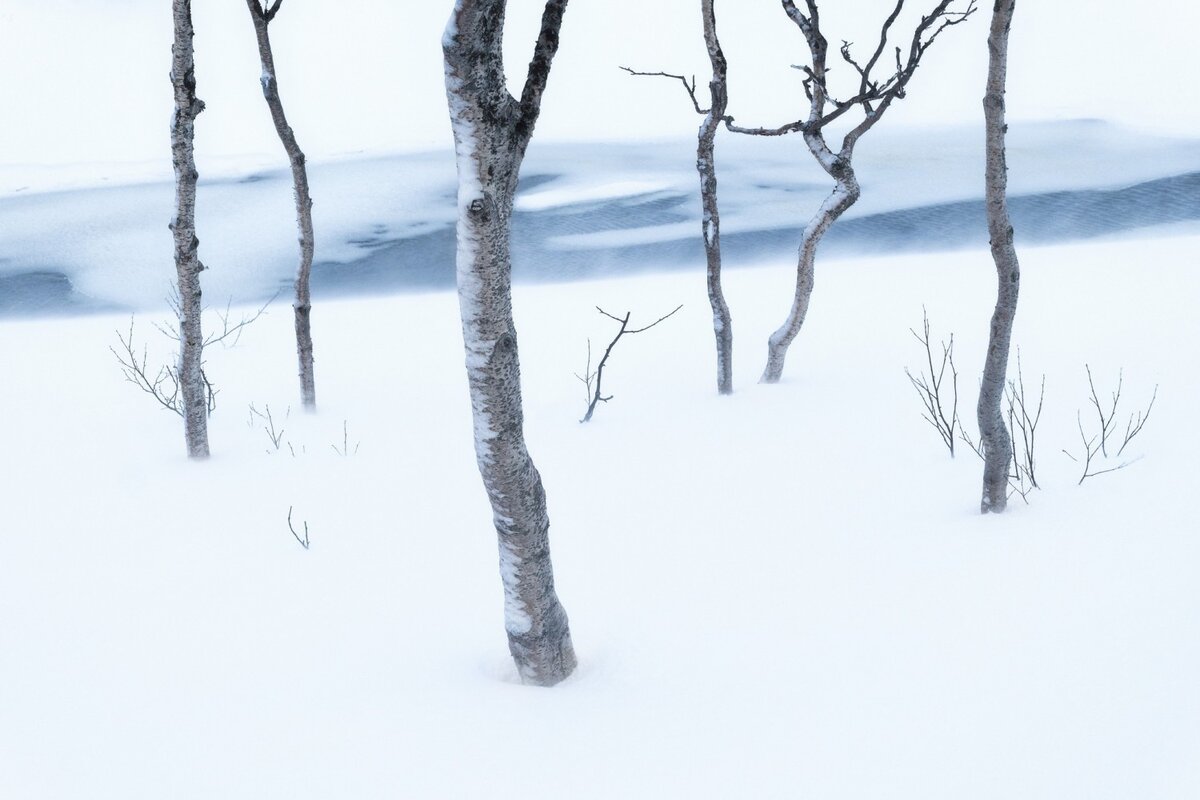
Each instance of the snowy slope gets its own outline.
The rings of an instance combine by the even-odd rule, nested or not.
[[[1049,375],[1040,454],[1044,490],[998,519],[977,515],[979,464],[968,454],[951,461],[922,421],[902,369],[922,359],[907,330],[928,306],[936,334],[956,332],[965,417],[971,417],[995,274],[984,250],[823,261],[811,313],[780,386],[755,385],[766,335],[782,318],[793,277],[788,263],[728,275],[737,346],[737,394],[714,395],[710,324],[701,271],[516,288],[530,447],[547,485],[559,590],[571,618],[581,669],[552,691],[520,687],[506,651],[492,518],[475,468],[455,299],[448,291],[321,304],[314,316],[321,412],[289,416],[278,453],[247,406],[282,416],[295,399],[290,315],[283,302],[249,329],[238,348],[208,353],[221,404],[212,420],[213,461],[186,463],[178,421],[122,382],[107,348],[126,316],[0,322],[3,531],[0,547],[0,796],[25,800],[344,798],[798,798],[1186,800],[1200,795],[1200,638],[1195,568],[1200,552],[1192,509],[1200,435],[1192,420],[1200,350],[1189,302],[1200,293],[1195,236],[1023,249],[1024,287],[1016,334],[1027,376]],[[1107,388],[1123,365],[1131,410],[1162,386],[1134,467],[1075,486],[1076,411],[1086,403],[1085,360]],[[593,304],[649,319],[682,302],[680,315],[617,348],[605,384],[615,399],[581,426],[583,345],[612,334]],[[286,528],[288,509],[311,526],[312,550],[301,550]],[[154,357],[171,351],[140,317]],[[340,457],[345,423],[353,457]]]

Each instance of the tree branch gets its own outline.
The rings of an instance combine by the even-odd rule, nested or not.
[[[559,34],[568,0],[547,0],[543,13],[540,32],[528,70],[520,101],[520,126],[525,138],[530,135],[540,112],[541,99],[545,89],[553,59],[559,46]]]
[[[709,113],[709,109],[702,108],[698,100],[696,93],[696,83],[694,75],[689,82],[686,76],[662,72],[647,72],[637,71],[625,66],[618,67],[633,76],[644,77],[661,77],[680,81],[683,85],[697,113],[703,115]]]

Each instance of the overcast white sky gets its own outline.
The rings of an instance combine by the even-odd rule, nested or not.
[[[23,164],[167,160],[171,92],[167,78],[172,34],[168,0],[0,0],[0,163]],[[288,0],[272,27],[281,92],[300,142],[314,159],[349,153],[439,148],[449,146],[439,40],[451,0]],[[1012,41],[1008,108],[1013,119],[1098,118],[1187,135],[1200,133],[1190,38],[1200,27],[1200,3],[1161,4],[1154,12],[1133,12],[1124,0],[1027,0],[1018,6]],[[677,84],[625,76],[616,66],[706,74],[697,0],[571,0],[539,130],[542,139],[614,139],[691,136],[698,121]],[[209,107],[198,123],[197,156],[276,154],[278,146],[261,97],[253,34],[244,0],[194,0],[199,94]],[[798,73],[787,66],[806,57],[802,38],[774,0],[718,0],[718,22],[731,67],[731,111],[742,123],[779,124],[804,113]],[[948,32],[929,54],[906,99],[889,114],[888,127],[978,121],[986,61],[986,31],[991,4],[985,0],[972,21]],[[823,15],[828,38],[870,43],[892,0],[826,0]],[[510,76],[524,71],[542,8],[538,0],[511,0],[507,33]],[[934,2],[909,0],[918,11]]]

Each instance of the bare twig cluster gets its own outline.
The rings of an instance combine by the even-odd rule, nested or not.
[[[1137,462],[1141,457],[1121,460],[1126,449],[1142,430],[1149,418],[1157,397],[1158,385],[1154,387],[1151,399],[1146,407],[1129,414],[1123,435],[1119,434],[1118,421],[1119,415],[1118,411],[1123,389],[1123,370],[1119,371],[1118,381],[1107,402],[1102,402],[1096,388],[1090,366],[1085,364],[1090,392],[1089,402],[1096,413],[1096,428],[1085,428],[1082,410],[1077,412],[1077,424],[1082,446],[1079,457],[1064,449],[1063,453],[1077,463],[1082,464],[1082,472],[1078,483],[1082,484],[1087,478],[1123,469]],[[1116,464],[1110,466],[1110,449],[1116,449],[1111,458],[1119,460]]]
[[[809,116],[774,128],[747,128],[735,125],[732,117],[726,117],[727,129],[737,133],[765,136],[777,136],[797,132],[819,136],[824,128],[857,107],[862,111],[862,120],[844,137],[842,154],[847,156],[859,138],[878,122],[892,102],[905,97],[907,87],[927,50],[946,29],[963,22],[977,10],[975,0],[970,0],[962,11],[950,10],[957,0],[942,0],[914,27],[906,55],[900,46],[894,47],[894,65],[882,66],[891,29],[904,8],[905,0],[899,0],[881,26],[879,40],[867,60],[856,58],[852,52],[853,43],[843,39],[838,51],[842,59],[857,75],[857,87],[843,99],[838,98],[829,85],[828,42],[821,28],[820,14],[816,0],[805,0],[806,10],[801,11],[793,0],[782,0],[787,15],[803,34],[810,51],[811,63],[792,66],[804,74],[803,87],[810,104]]]
[[[1028,505],[1028,498],[1033,489],[1041,489],[1037,480],[1036,463],[1037,428],[1042,414],[1045,392],[1045,375],[1042,376],[1036,403],[1027,396],[1019,350],[1017,357],[1017,378],[1006,382],[1005,393],[1006,413],[1011,446],[1008,477],[1009,495],[1018,494]],[[962,427],[959,437],[982,459],[986,459],[982,442],[976,441]]]
[[[282,445],[286,443],[292,455],[297,455],[290,441],[285,442],[283,437],[286,431],[283,426],[290,417],[290,406],[286,411],[283,420],[277,424],[269,405],[265,405],[261,413],[252,402],[249,406],[249,416],[248,427],[252,428],[258,423],[268,438],[275,452],[281,451]]]
[[[817,0],[805,0],[806,11],[801,11],[793,0],[782,0],[786,15],[801,29],[810,50],[811,64],[792,66],[804,74],[803,85],[811,110],[807,117],[775,127],[744,127],[736,125],[733,115],[721,116],[728,130],[742,134],[764,136],[779,136],[797,132],[817,134],[858,106],[863,113],[863,120],[847,135],[844,145],[850,148],[868,130],[875,125],[892,102],[905,97],[906,88],[927,50],[946,29],[963,22],[976,11],[976,0],[970,0],[962,11],[950,10],[957,0],[942,0],[915,26],[906,55],[900,46],[894,47],[894,66],[882,67],[886,72],[879,74],[891,29],[904,8],[905,0],[899,0],[881,26],[879,41],[865,62],[852,54],[853,43],[843,40],[838,50],[842,59],[858,77],[856,91],[839,100],[829,86],[828,43],[822,31]],[[702,106],[698,98],[696,78],[662,71],[638,71],[622,65],[621,70],[638,77],[659,77],[680,82],[698,115],[708,114],[711,109]]]
[[[935,429],[953,458],[955,454],[955,441],[962,426],[958,414],[958,375],[953,356],[954,342],[953,333],[948,339],[940,342],[941,356],[936,365],[930,330],[930,325],[927,312],[923,308],[923,326],[922,333],[909,329],[913,336],[924,347],[927,367],[915,376],[907,367],[905,372],[924,406],[922,417]],[[950,386],[945,386],[948,378]]]
[[[628,328],[631,312],[627,312],[622,318],[609,313],[597,306],[597,311],[602,315],[620,324],[620,328],[607,347],[595,370],[591,366],[591,347],[589,338],[587,364],[583,376],[576,372],[575,377],[585,385],[588,401],[586,414],[579,422],[584,423],[590,421],[598,403],[612,400],[612,395],[604,396],[601,390],[601,384],[603,372],[614,347],[623,336],[642,333],[658,325],[678,312],[683,307],[680,305],[670,312],[648,325],[635,329]]]
[[[156,370],[149,366],[147,350],[144,345],[139,353],[135,341],[135,324],[132,315],[128,333],[115,331],[121,348],[110,346],[110,350],[116,358],[126,380],[150,396],[162,407],[182,417],[184,413],[182,402],[180,377],[177,365],[162,365]],[[210,416],[215,409],[217,390],[211,385],[202,369],[201,374],[205,383],[207,411]],[[176,331],[174,338],[179,338]]]
[[[109,348],[116,358],[127,381],[151,396],[160,405],[183,418],[184,414],[179,368],[169,363],[154,369],[149,363],[147,348],[142,345],[140,352],[135,342],[135,319],[131,315],[128,333],[116,330],[119,346]],[[245,329],[260,318],[278,295],[277,293],[252,314],[244,315],[235,321],[231,313],[231,300],[224,310],[215,312],[222,326],[204,338],[201,351],[211,345],[220,344],[224,347],[236,347]],[[179,321],[183,316],[177,288],[173,288],[166,301],[175,315],[176,322],[154,323],[154,328],[165,337],[177,343],[181,340]],[[208,378],[201,365],[201,375],[205,388],[206,406],[209,417],[215,411],[217,391]]]
[[[204,340],[204,347],[220,343],[224,348],[232,348],[237,346],[245,329],[260,318],[279,295],[278,291],[252,314],[244,315],[234,322],[231,312],[232,299],[228,302],[224,311],[216,311],[215,313],[221,323],[221,329],[210,334]]]

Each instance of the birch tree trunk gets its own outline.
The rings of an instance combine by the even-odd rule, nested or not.
[[[976,8],[974,0],[968,0],[963,12],[950,10],[956,0],[939,0],[913,29],[906,58],[899,47],[895,47],[895,68],[890,75],[876,77],[875,69],[890,62],[884,56],[889,44],[889,32],[903,9],[905,0],[897,0],[892,12],[883,20],[877,45],[867,58],[856,58],[851,51],[852,43],[844,41],[838,50],[843,60],[857,76],[858,90],[843,101],[835,98],[828,85],[829,44],[822,30],[817,0],[805,0],[804,11],[792,0],[782,0],[783,11],[804,35],[811,58],[810,65],[796,65],[805,75],[804,86],[810,105],[808,117],[777,128],[747,128],[734,125],[731,116],[726,118],[726,127],[736,133],[773,137],[800,131],[811,153],[836,186],[806,227],[799,248],[796,285],[792,306],[783,324],[769,337],[767,361],[760,382],[776,383],[781,379],[788,348],[804,324],[814,285],[814,264],[818,245],[829,228],[860,197],[860,188],[852,167],[853,151],[859,139],[877,124],[894,101],[906,96],[907,86],[928,49],[944,31],[967,20]],[[841,148],[835,152],[826,141],[823,131],[836,120],[848,121],[851,110],[861,115],[858,122],[843,136]]]
[[[289,159],[292,172],[299,238],[300,258],[295,280],[294,317],[300,383],[303,406],[309,410],[315,409],[316,401],[311,316],[310,276],[314,255],[314,237],[312,217],[312,202],[306,168],[306,159],[286,118],[279,93],[268,28],[284,0],[277,0],[267,9],[257,0],[247,0],[256,35],[262,71],[261,78],[262,90],[278,136]]]
[[[201,323],[202,300],[199,276],[204,267],[198,257],[198,239],[195,232],[195,203],[198,174],[195,166],[193,149],[195,119],[205,106],[196,96],[193,49],[193,32],[190,0],[173,0],[174,39],[170,77],[173,85],[175,106],[171,124],[172,159],[176,186],[176,214],[170,225],[174,239],[174,255],[177,273],[180,353],[178,371],[188,457],[199,459],[209,457],[207,387],[203,371],[203,337]]]
[[[998,288],[996,305],[991,320],[989,341],[977,410],[977,417],[984,456],[981,513],[1001,513],[1007,504],[1009,467],[1012,452],[1010,434],[1003,419],[1002,406],[1013,324],[1019,293],[1020,268],[1013,238],[1013,229],[1007,207],[1007,188],[1005,96],[1008,37],[1016,0],[996,0],[989,35],[989,67],[984,105],[986,137],[986,207],[991,249],[997,272]]]
[[[727,84],[727,63],[717,36],[714,8],[714,0],[701,0],[705,42],[712,69],[712,77],[709,85],[711,101],[709,110],[700,127],[698,137],[697,166],[700,177],[703,212],[702,228],[707,264],[707,290],[713,313],[713,324],[716,343],[718,390],[720,394],[732,394],[733,388],[732,318],[723,291],[721,274],[722,264],[720,237],[720,220],[717,197],[717,180],[715,164],[715,137],[725,118],[728,101]]]
[[[819,242],[836,220],[855,203],[860,195],[860,188],[848,158],[833,157],[820,136],[805,135],[808,146],[828,173],[835,179],[835,187],[805,228],[799,248],[796,285],[791,308],[783,324],[769,337],[767,360],[760,383],[778,383],[782,376],[788,348],[803,326],[809,306],[815,282],[815,260]]]
[[[457,279],[478,466],[493,510],[493,521],[497,532],[509,646],[523,682],[551,687],[570,675],[576,665],[566,614],[555,592],[549,545],[549,521],[542,481],[524,442],[519,356],[511,303],[510,225],[519,170],[537,118],[567,0],[547,0],[541,30],[520,101],[506,89],[501,50],[506,0],[457,0],[443,39],[447,94],[458,165]]]

